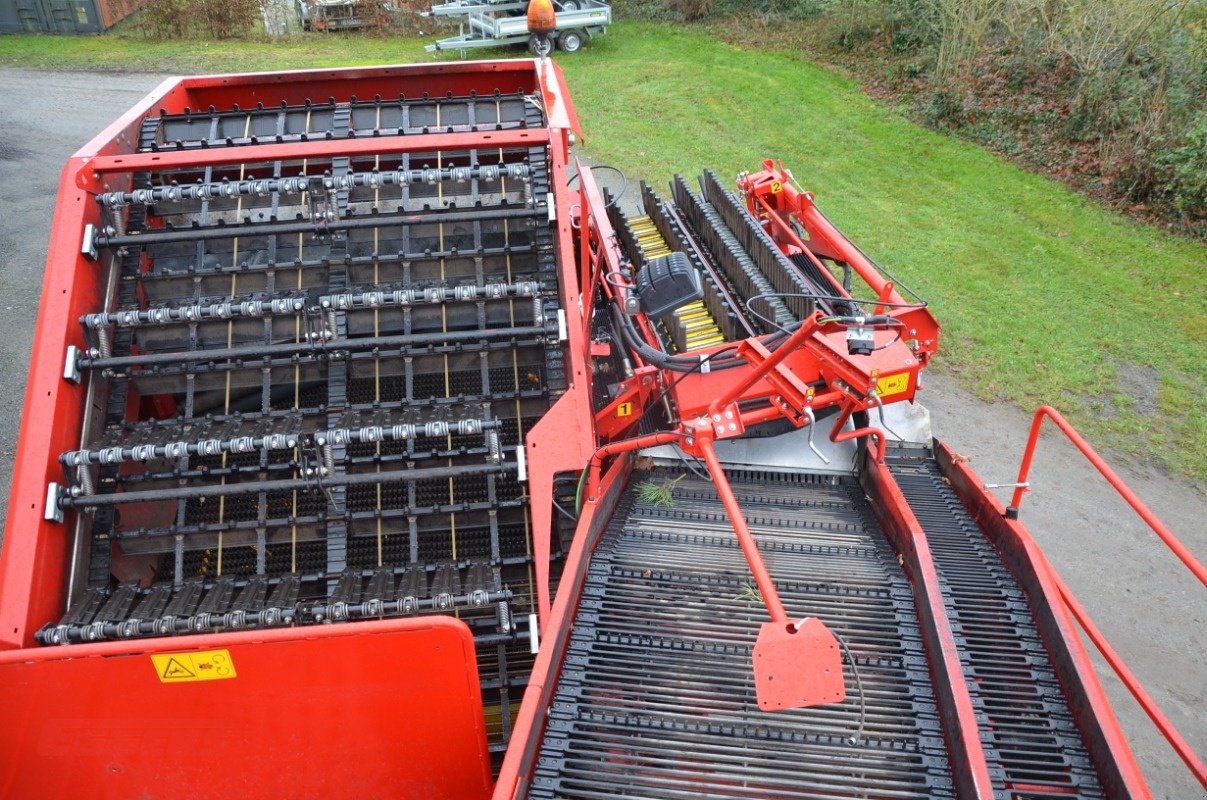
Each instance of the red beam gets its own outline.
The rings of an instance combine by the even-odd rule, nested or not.
[[[316,141],[260,144],[254,145],[96,156],[86,160],[76,177],[79,187],[92,192],[103,191],[99,180],[106,174],[194,168],[234,164],[341,157],[351,158],[417,152],[526,147],[550,143],[550,130],[543,128],[536,129],[526,128],[509,130],[325,139]]]
[[[958,648],[944,604],[939,576],[923,529],[889,470],[874,458],[866,457],[860,483],[874,500],[873,506],[887,535],[900,555],[908,576],[924,641],[929,653],[929,660],[952,762],[955,781],[961,795],[986,800],[993,797],[993,786],[968,683],[959,659]]]

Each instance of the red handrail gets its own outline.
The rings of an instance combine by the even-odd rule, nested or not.
[[[1040,430],[1045,417],[1050,418],[1128,503],[1203,584],[1207,586],[1207,570],[1122,480],[1090,445],[1057,410],[1049,406],[1040,406],[1035,414],[1011,503],[1006,515],[1015,517],[1028,485],[1027,481]],[[1200,783],[1207,789],[1207,767],[1194,751],[1101,632],[1056,570],[1049,563],[1048,571],[1060,594],[1063,602],[1110,666]]]
[[[1139,680],[1109,643],[1067,585],[1054,568],[1050,568],[1049,573],[1061,596],[1062,600],[1102,655],[1172,747],[1192,772],[1203,787],[1207,789],[1207,767],[1145,689]]]
[[[1094,449],[1057,410],[1046,405],[1038,408],[1035,414],[1008,513],[1016,515],[1028,486],[1027,481],[1041,426],[1045,417],[1050,418],[1065,434],[1082,453],[1196,577],[1207,587],[1207,570],[1108,465]]]

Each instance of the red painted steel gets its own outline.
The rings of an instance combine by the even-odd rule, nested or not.
[[[818,313],[808,319],[773,353],[768,353],[765,347],[759,349],[756,342],[747,341],[739,345],[738,353],[753,367],[736,380],[715,400],[709,405],[709,411],[714,414],[732,405],[751,388],[774,370],[790,355],[818,330]]]
[[[581,313],[581,290],[575,268],[576,262],[572,207],[574,198],[572,192],[556,191],[554,196],[557,231],[555,242],[561,273],[561,311],[565,316],[569,362],[567,370],[568,389],[549,411],[543,415],[526,437],[525,448],[528,467],[528,497],[541,499],[530,504],[539,616],[544,626],[549,616],[552,600],[550,570],[553,535],[553,485],[556,474],[582,471],[594,451],[596,436],[592,427],[591,386],[587,364],[590,345]],[[554,187],[565,187],[568,182],[569,130],[557,129],[550,147],[551,182]],[[546,95],[546,107],[551,121],[556,117],[568,123],[571,115],[556,110],[556,98]]]
[[[621,453],[602,473],[598,495],[584,499],[575,536],[566,561],[560,587],[543,630],[543,642],[534,664],[514,726],[511,740],[496,783],[492,800],[509,800],[517,796],[530,776],[545,724],[546,712],[560,673],[572,623],[577,610],[591,554],[612,513],[631,472],[630,453]]]
[[[1207,790],[1207,767],[1148,692],[1140,681],[1110,644],[1068,586],[1054,569],[1050,567],[1050,574],[1059,591],[1063,601],[1085,632],[1128,690],[1135,698],[1163,736],[1167,740],[1203,787]]]
[[[1031,466],[1043,421],[1050,418],[1123,498],[1203,584],[1207,586],[1207,570],[1148,507],[1072,425],[1052,406],[1041,406],[1035,413],[1019,472],[1009,511],[1017,513],[1026,491]],[[1105,659],[1169,743],[1203,786],[1207,789],[1207,767],[1123,660],[1109,643],[1059,574],[1049,565],[1049,572],[1062,600]]]
[[[1075,721],[1085,736],[1110,796],[1150,799],[1151,794],[1093,665],[1076,632],[1076,625],[1052,578],[1053,568],[1027,529],[1019,520],[1007,518],[1002,502],[983,487],[984,483],[967,462],[944,443],[936,443],[936,460],[943,474],[1024,590],[1047,651],[1075,714]]]
[[[963,795],[980,800],[989,800],[994,797],[991,777],[967,678],[959,659],[958,647],[944,604],[940,580],[925,533],[888,468],[874,458],[865,457],[861,482],[886,533],[901,557],[901,564],[909,577],[934,683],[936,697],[943,720],[956,785]]]
[[[1011,503],[1011,507],[1016,514],[1026,491],[1032,460],[1044,418],[1051,419],[1079,450],[1195,576],[1207,587],[1207,569],[1122,480],[1096,451],[1054,407],[1044,405],[1035,412],[1027,444],[1024,453]]]
[[[469,800],[489,796],[492,784],[473,640],[467,625],[445,616],[331,625],[301,630],[275,630],[40,649],[0,654],[0,705],[7,721],[0,728],[0,795],[15,800],[50,798],[171,798],[260,797],[366,798],[375,797]],[[165,683],[151,653],[186,653],[226,649],[236,678]]]
[[[739,176],[738,185],[745,192],[749,209],[758,218],[767,223],[768,232],[785,253],[803,254],[824,274],[828,272],[819,258],[829,258],[849,265],[883,302],[897,305],[904,304],[905,300],[894,285],[818,208],[813,194],[799,188],[790,172],[779,163],[769,159],[763,162],[763,169],[755,173],[745,173]],[[899,308],[894,315],[906,325],[910,337],[916,344],[917,357],[926,362],[937,349],[939,340],[939,324],[923,304],[912,308]],[[789,222],[794,218],[808,234],[807,244]],[[836,281],[831,281],[836,296],[852,296]]]
[[[62,372],[68,345],[85,346],[81,327],[59,323],[36,326],[26,390],[23,419],[13,474],[4,544],[0,554],[0,650],[32,646],[35,629],[62,614],[68,574],[70,538],[61,526],[41,519],[49,481],[62,480],[57,455],[78,445],[86,388],[63,381]],[[100,221],[97,207],[74,183],[74,172],[81,160],[73,159],[64,170],[56,206],[57,227],[72,234],[52,237],[43,287],[40,320],[69,320],[94,310],[99,302],[99,272],[81,256],[79,235],[85,224]]]
[[[819,619],[811,617],[795,623],[767,622],[762,625],[753,649],[752,658],[757,703],[762,711],[779,711],[845,701],[846,695],[841,653],[836,637]]]
[[[728,515],[738,541],[771,619],[761,627],[755,643],[753,664],[757,701],[761,709],[769,712],[844,701],[846,694],[836,637],[819,620],[790,622],[781,599],[714,449],[711,432],[697,440],[695,449],[702,455],[717,493]]]
[[[773,622],[784,624],[788,622],[788,617],[773,581],[759,552],[739,504],[726,477],[711,441],[705,439],[699,443],[699,450],[708,468],[718,495],[728,514],[743,553],[754,577],[761,596]]]

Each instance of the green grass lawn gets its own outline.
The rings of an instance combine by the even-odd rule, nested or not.
[[[937,368],[956,376],[979,397],[1031,408],[1046,401],[1063,409],[1092,439],[1117,451],[1154,458],[1178,474],[1207,478],[1207,248],[1106,211],[1052,181],[1024,172],[975,147],[916,126],[863,95],[856,84],[797,57],[725,45],[690,27],[623,22],[573,56],[560,55],[588,139],[583,152],[661,187],[677,171],[693,177],[705,166],[727,176],[758,167],[763,157],[781,158],[836,224],[878,261],[929,300],[945,331]],[[349,36],[306,36],[284,41],[157,43],[134,37],[61,38],[13,36],[0,38],[0,62],[34,67],[186,72],[267,69],[428,60],[422,40]],[[517,50],[487,52],[486,56],[525,54]]]

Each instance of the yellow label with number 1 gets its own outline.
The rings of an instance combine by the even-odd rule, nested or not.
[[[878,378],[876,384],[877,392],[880,397],[884,397],[902,393],[908,391],[910,380],[910,372],[903,372]]]
[[[216,650],[166,654],[154,654],[150,656],[157,675],[162,683],[176,683],[227,679],[238,677],[228,649]]]
[[[617,405],[617,417],[626,417],[631,415],[633,411],[633,407],[631,402],[625,402]]]

